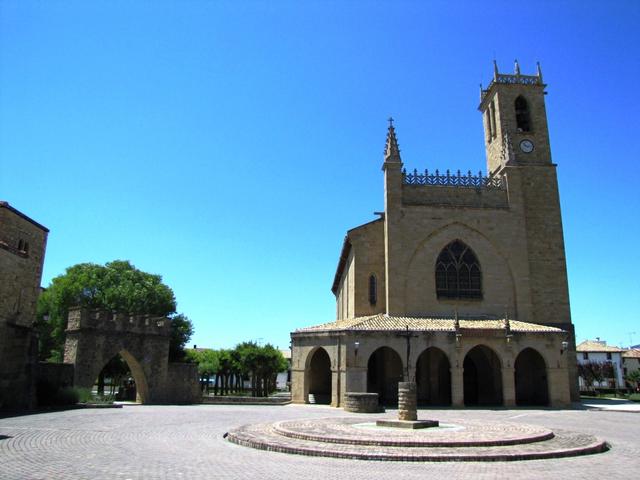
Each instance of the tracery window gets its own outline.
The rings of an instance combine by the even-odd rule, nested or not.
[[[474,252],[465,244],[459,240],[455,240],[446,246],[437,258],[435,271],[436,281],[436,288],[437,298],[454,299],[481,299],[482,295],[481,274],[480,265]]]
[[[523,132],[529,132],[531,128],[530,121],[530,116],[528,104],[524,97],[518,96],[515,101],[515,105],[516,121],[518,131]]]
[[[377,281],[376,277],[373,273],[369,278],[369,302],[372,306],[376,304],[377,302]]]

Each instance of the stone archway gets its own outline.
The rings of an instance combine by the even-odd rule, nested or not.
[[[466,354],[463,365],[464,399],[465,406],[486,405],[503,405],[501,362],[496,353],[491,349],[484,345],[477,345]]]
[[[147,403],[149,396],[149,388],[147,379],[143,368],[139,361],[130,353],[125,350],[121,350],[113,356],[109,358],[105,364],[101,366],[100,365],[96,365],[98,373],[99,376],[112,359],[120,356],[128,367],[131,375],[135,383],[135,400],[139,403]]]
[[[450,363],[445,353],[437,347],[430,347],[421,353],[416,363],[416,378],[418,403],[424,405],[451,405],[451,384]]]
[[[521,351],[517,357],[514,366],[514,376],[517,405],[530,405],[545,406],[549,404],[547,373],[546,364],[541,354],[534,349],[529,347]]]
[[[312,354],[307,371],[307,379],[309,387],[307,400],[311,403],[326,404],[330,404],[332,395],[332,380],[331,363],[329,355],[324,348],[320,347]]]
[[[170,335],[170,322],[167,318],[144,315],[131,316],[124,314],[77,308],[72,308],[69,312],[66,334],[64,362],[74,366],[73,383],[76,387],[92,388],[99,373],[109,360],[118,354],[126,361],[139,388],[137,398],[143,403],[164,403],[169,402],[192,403],[200,400],[201,396],[196,364],[168,363]]]
[[[388,404],[395,404],[398,400],[398,384],[403,378],[403,366],[402,361],[398,353],[394,350],[388,347],[380,347],[372,353],[368,360],[367,369],[367,392],[378,393],[379,397],[379,402],[381,405]]]

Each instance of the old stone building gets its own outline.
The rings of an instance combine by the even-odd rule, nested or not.
[[[552,161],[545,107],[545,86],[539,66],[536,75],[521,75],[518,64],[513,74],[500,73],[495,65],[493,80],[481,93],[479,109],[483,118],[488,174],[404,171],[393,122],[390,118],[384,157],[384,211],[378,219],[347,231],[332,288],[337,300],[337,321],[293,331],[292,397],[294,402],[325,401],[335,406],[343,405],[346,392],[377,392],[383,404],[395,402],[398,380],[417,381],[419,403],[456,406],[529,404],[563,406],[578,400],[574,333],[570,314],[564,244],[555,165]]]
[[[28,217],[2,200],[0,204],[0,408],[28,408],[33,406],[36,369],[37,345],[33,329],[36,312],[36,304],[39,293],[48,229]]]

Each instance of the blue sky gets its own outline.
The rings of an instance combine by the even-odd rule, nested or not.
[[[330,288],[345,230],[374,219],[373,211],[383,210],[381,162],[388,116],[393,114],[406,168],[485,170],[482,122],[478,111],[478,83],[489,83],[494,57],[503,71],[511,71],[517,57],[524,73],[533,73],[539,60],[548,86],[547,104],[553,159],[558,165],[573,319],[578,341],[599,336],[616,345],[640,342],[640,250],[634,247],[640,235],[640,149],[638,145],[640,56],[640,5],[637,1],[443,2],[402,1],[280,2],[146,1],[46,2],[0,1],[0,197],[51,229],[42,285],[74,263],[128,259],[140,269],[160,274],[177,295],[178,309],[193,320],[196,330],[192,344],[226,348],[249,338],[288,347],[290,330],[334,319],[336,306]]]

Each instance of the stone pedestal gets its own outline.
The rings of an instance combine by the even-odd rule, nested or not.
[[[379,413],[383,411],[378,402],[378,393],[352,392],[346,392],[345,397],[345,403],[344,410],[349,412],[360,413]]]
[[[399,382],[398,387],[398,419],[404,421],[417,421],[417,387],[415,382]]]

